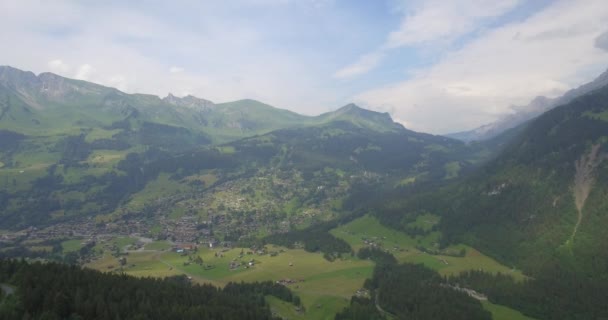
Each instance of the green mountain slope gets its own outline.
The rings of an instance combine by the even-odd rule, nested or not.
[[[440,226],[444,236],[443,242],[465,242],[490,254],[504,262],[521,267],[530,274],[538,274],[548,266],[557,264],[566,271],[591,277],[606,277],[608,268],[606,249],[607,238],[603,228],[608,222],[608,122],[606,116],[608,112],[608,87],[604,87],[545,113],[520,131],[500,155],[480,172],[463,182],[444,188],[440,191],[418,196],[400,203],[401,210],[414,212],[427,211],[442,215]],[[386,213],[383,217],[388,221],[395,221],[399,216]]]
[[[334,121],[346,121],[356,125],[356,126],[369,129],[380,132],[393,132],[402,130],[402,126],[394,122],[388,113],[381,113],[368,110],[361,108],[354,104],[349,104],[337,110],[320,115],[313,121],[316,123],[326,123]]]
[[[0,207],[2,228],[14,229],[70,223],[84,217],[98,217],[103,220],[119,220],[149,214],[155,217],[167,207],[182,202],[185,193],[205,208],[197,213],[206,219],[209,215],[260,212],[256,222],[269,220],[269,233],[282,221],[275,217],[285,217],[287,225],[299,225],[333,218],[339,214],[341,203],[357,184],[385,183],[393,188],[457,178],[487,156],[486,147],[472,146],[448,138],[413,132],[394,122],[388,114],[363,109],[351,104],[337,110],[314,117],[304,116],[251,100],[217,104],[191,96],[180,98],[170,95],[164,98],[141,94],[126,94],[115,89],[46,73],[38,76],[9,67],[0,67],[0,132],[3,147],[0,151]],[[225,230],[240,230],[243,219],[234,219],[236,225],[225,226]],[[248,205],[235,205],[224,197],[242,199]],[[242,185],[241,189],[232,188],[234,184]],[[245,234],[251,231],[242,225]]]
[[[114,89],[87,82],[65,78],[49,73],[43,73],[37,76],[32,73],[9,67],[0,67],[0,94],[1,108],[0,127],[33,136],[53,134],[73,134],[81,130],[117,128],[124,129],[128,121],[131,130],[137,131],[146,123],[154,123],[178,128],[173,130],[187,130],[190,135],[206,136],[211,142],[223,142],[291,126],[310,118],[269,106],[253,100],[245,100],[217,105],[209,101],[191,96],[180,98],[170,95],[162,99],[156,96],[140,94],[127,94]]]
[[[174,132],[178,131],[188,138],[181,142],[179,136],[167,145],[192,147],[203,141],[207,143],[221,143],[285,128],[325,123],[337,120],[344,120],[381,131],[398,129],[400,126],[394,123],[388,115],[361,109],[352,105],[315,117],[304,116],[285,110],[279,109],[254,100],[243,100],[218,104],[192,96],[180,98],[170,94],[164,98],[142,94],[127,94],[116,89],[78,80],[69,79],[50,73],[43,73],[37,76],[32,73],[5,66],[0,66],[0,128],[32,136],[65,135],[86,134],[94,129],[101,130],[123,130],[123,135],[112,134],[116,138],[124,140],[125,136],[131,137],[130,144],[138,144],[140,140],[155,141],[156,137],[149,138],[139,130],[147,124],[152,123]]]

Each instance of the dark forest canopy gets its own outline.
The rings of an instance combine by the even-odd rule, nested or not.
[[[397,264],[395,258],[390,254],[377,249],[366,249],[359,252],[360,256],[374,260],[376,264],[372,279],[366,280],[365,287],[370,291],[369,298],[363,297],[353,297],[349,306],[335,316],[336,320],[383,319],[387,317],[401,319],[421,319],[430,320],[437,319],[488,320],[492,318],[490,313],[482,308],[481,303],[468,295],[451,287],[437,272],[422,265],[412,264]]]
[[[0,319],[160,319],[273,319],[264,297],[271,295],[288,302],[299,300],[284,286],[270,282],[244,284],[230,283],[222,289],[209,285],[191,285],[186,275],[162,279],[146,278],[140,279],[125,275],[108,274],[78,267],[52,263],[31,263],[13,260],[0,260],[0,282],[15,287],[14,294],[0,294]]]

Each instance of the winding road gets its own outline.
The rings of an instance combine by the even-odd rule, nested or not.
[[[378,311],[383,315],[390,319],[394,319],[397,318],[396,315],[393,314],[385,310],[380,306],[379,301],[379,294],[376,290],[375,297],[375,305]]]

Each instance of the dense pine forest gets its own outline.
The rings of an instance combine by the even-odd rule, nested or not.
[[[487,320],[492,319],[491,314],[482,308],[481,303],[465,293],[455,289],[435,271],[419,264],[398,264],[394,256],[379,249],[370,249],[364,248],[357,254],[360,258],[374,260],[376,264],[372,278],[366,281],[365,288],[369,290],[369,297],[352,297],[350,306],[336,316],[336,320],[381,319],[387,317],[401,319],[422,319]]]
[[[230,283],[222,289],[209,285],[192,285],[186,276],[180,276],[163,279],[144,278],[140,279],[124,275],[108,274],[78,267],[54,263],[31,263],[14,260],[0,260],[0,281],[4,288],[12,288],[13,293],[0,291],[0,319],[6,320],[23,319],[173,319],[274,319],[265,300],[265,296],[271,295],[288,302],[300,302],[285,286],[268,282],[242,284]]]

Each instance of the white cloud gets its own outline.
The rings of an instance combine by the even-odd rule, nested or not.
[[[87,64],[83,64],[78,68],[76,74],[75,72],[74,78],[81,80],[91,80],[91,77],[95,70],[91,65]]]
[[[172,73],[180,73],[184,71],[184,69],[180,67],[173,66],[169,68],[169,72]]]
[[[168,92],[187,93],[218,102],[248,98],[257,99],[279,107],[294,109],[301,113],[316,114],[324,111],[337,100],[331,89],[318,85],[320,72],[315,64],[303,63],[299,52],[279,49],[267,39],[267,30],[252,28],[245,19],[239,19],[234,12],[218,12],[239,8],[239,2],[229,3],[224,7],[212,2],[190,2],[189,12],[199,12],[196,21],[175,21],[154,11],[163,9],[140,10],[136,6],[99,3],[93,4],[58,0],[51,3],[28,0],[14,2],[0,2],[0,42],[11,43],[11,50],[0,50],[0,62],[36,72],[44,72],[51,68],[47,62],[61,56],[61,64],[56,63],[54,71],[63,75],[115,87],[127,92],[141,92],[165,96]],[[313,1],[303,4],[296,2],[292,5],[320,8],[331,6],[331,1]],[[280,2],[262,0],[258,5],[274,6]],[[180,65],[172,65],[170,60],[179,61]]]
[[[608,30],[600,35],[595,39],[595,47],[599,49],[601,49],[608,52]]]
[[[127,78],[123,75],[118,74],[116,75],[110,76],[108,80],[103,82],[109,86],[112,87],[116,88],[122,91],[124,91],[128,90],[129,86],[129,84]]]
[[[380,64],[383,58],[393,49],[406,46],[418,47],[423,46],[444,46],[466,35],[483,28],[483,23],[490,18],[500,16],[511,10],[519,4],[520,0],[453,0],[449,1],[435,0],[420,2],[420,6],[410,11],[404,10],[404,16],[399,28],[389,34],[384,44],[371,53],[364,54],[358,61],[339,70],[333,76],[337,78],[351,78],[368,72]]]
[[[385,47],[393,48],[410,45],[415,45],[438,41],[453,40],[456,38],[469,33],[481,27],[480,23],[486,19],[502,15],[515,7],[521,1],[517,0],[454,0],[450,1],[433,0],[423,2],[422,7],[414,9],[413,13],[406,13],[399,29],[389,34]]]
[[[191,94],[217,102],[251,98],[306,114],[317,114],[356,96],[355,100],[375,109],[389,112],[413,129],[438,133],[468,128],[490,121],[510,110],[510,104],[522,105],[538,94],[555,95],[600,73],[608,64],[608,54],[595,45],[607,28],[608,8],[603,0],[585,0],[584,5],[567,0],[551,3],[548,8],[528,19],[497,28],[490,28],[484,23],[515,5],[515,1],[482,2],[457,0],[469,6],[453,14],[444,9],[430,8],[427,3],[453,8],[453,1],[421,2],[420,7],[403,11],[404,19],[394,32],[381,35],[379,39],[384,45],[357,60],[355,65],[337,72],[336,57],[344,57],[355,41],[360,48],[373,41],[354,36],[343,43],[341,51],[327,51],[313,47],[295,51],[290,47],[304,39],[324,37],[318,33],[332,29],[324,23],[336,23],[340,18],[335,10],[315,20],[318,30],[309,34],[312,14],[298,17],[306,21],[296,33],[289,17],[281,21],[285,30],[276,30],[276,26],[242,19],[248,12],[232,16],[240,2],[229,2],[229,11],[216,2],[191,2],[188,12],[197,12],[194,21],[169,19],[164,9],[121,3],[23,0],[19,1],[0,1],[0,43],[11,43],[11,50],[0,50],[0,62],[35,72],[50,71],[115,87],[127,92]],[[436,65],[404,75],[404,80],[382,87],[372,87],[379,79],[367,78],[361,89],[346,81],[336,81],[363,74],[379,65],[384,56],[401,52],[389,48],[396,45],[450,49],[446,44],[464,35],[478,37],[457,50],[444,52]],[[425,21],[415,16],[442,16],[451,23],[428,22],[429,29],[412,34]],[[333,32],[345,34],[360,25],[355,16],[347,23],[339,23]],[[288,13],[292,0],[274,5],[271,0],[259,0]],[[171,72],[172,68],[182,68],[182,72]],[[294,2],[301,12],[302,2]]]
[[[48,62],[48,67],[50,71],[55,73],[64,75],[65,74],[70,71],[70,67],[61,60],[60,59],[56,59]]]
[[[608,16],[608,7],[603,0],[588,0],[583,6],[578,2],[564,0],[553,4],[544,10],[522,22],[516,22],[487,32],[461,49],[446,56],[437,64],[420,72],[411,79],[384,87],[366,91],[358,95],[356,100],[363,104],[380,109],[392,107],[395,111],[393,116],[407,120],[412,129],[438,133],[443,133],[470,128],[492,121],[502,114],[509,113],[511,105],[524,105],[537,95],[555,96],[600,74],[608,65],[608,54],[594,47],[594,41],[604,29]]]
[[[361,57],[358,61],[353,64],[346,67],[334,73],[334,78],[338,78],[342,79],[344,78],[348,78],[362,74],[366,73],[377,66],[384,56],[384,53],[380,52],[373,52],[375,53],[368,54]]]

